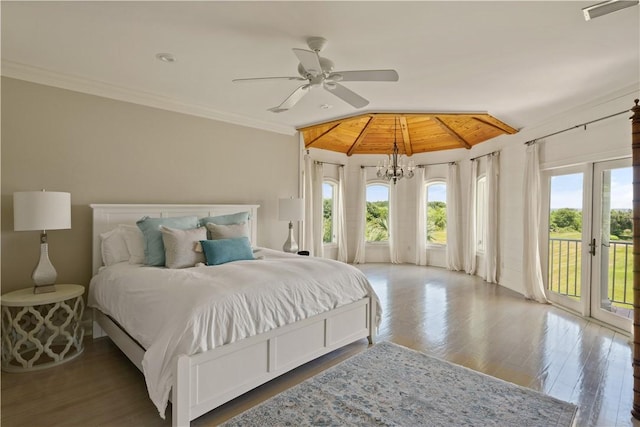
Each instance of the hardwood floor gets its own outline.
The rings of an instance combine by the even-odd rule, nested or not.
[[[640,426],[630,415],[632,400],[631,352],[628,337],[552,306],[526,301],[521,295],[502,287],[484,283],[481,279],[440,269],[409,265],[365,264],[358,267],[366,273],[379,296],[384,311],[378,339],[391,341],[545,393],[576,404],[580,407],[576,426]],[[85,342],[85,352],[77,359],[55,368],[28,373],[13,374],[1,372],[1,423],[2,427],[23,426],[170,426],[171,412],[167,410],[167,420],[162,420],[148,398],[143,376],[107,338],[93,341],[89,338]],[[192,426],[213,426],[299,382],[367,348],[365,339],[305,365],[195,420]]]

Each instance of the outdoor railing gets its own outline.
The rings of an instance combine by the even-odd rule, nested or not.
[[[561,238],[549,238],[549,257],[548,288],[554,292],[572,297],[580,297],[581,285],[581,267],[582,245],[581,240]],[[611,241],[608,248],[608,262],[609,266],[608,283],[608,298],[613,303],[632,306],[632,293],[633,267],[632,255],[633,251],[632,242],[620,241]]]

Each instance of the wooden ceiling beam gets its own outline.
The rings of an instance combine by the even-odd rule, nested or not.
[[[452,129],[448,126],[440,119],[437,117],[433,117],[432,120],[433,120],[447,133],[467,149],[471,149],[471,145],[465,140],[460,136]]]
[[[407,156],[412,156],[413,150],[408,128],[406,117],[400,116],[399,120],[400,120],[401,127],[403,138],[404,147],[404,151]]]
[[[347,151],[347,156],[349,156],[353,155],[353,152],[357,149],[364,139],[369,131],[369,126],[373,120],[373,116],[371,115],[360,133],[358,137],[355,141],[350,147]]]
[[[483,124],[484,125],[492,127],[498,130],[502,133],[514,134],[517,133],[517,130],[499,121],[499,123],[504,126],[498,126],[497,124],[490,122],[478,117],[472,116],[471,119],[479,122]]]
[[[341,122],[337,122],[330,127],[324,132],[323,132],[318,136],[311,141],[307,143],[305,143],[305,148],[312,148],[311,146],[315,143],[319,141],[322,137],[326,135],[342,124]]]

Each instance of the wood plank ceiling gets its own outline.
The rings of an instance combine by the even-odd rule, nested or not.
[[[503,134],[515,134],[517,130],[486,113],[369,113],[297,129],[303,134],[306,148],[315,148],[329,150],[351,155],[356,154],[390,154],[395,139],[400,153],[409,156],[416,153],[462,148],[468,149],[480,143]]]

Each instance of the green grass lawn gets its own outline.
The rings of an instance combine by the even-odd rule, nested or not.
[[[550,245],[549,252],[550,259],[549,264],[549,287],[552,291],[564,294],[573,295],[577,298],[581,295],[581,274],[580,270],[582,251],[582,246],[581,242],[552,241]],[[609,250],[609,275],[608,279],[609,289],[609,298],[615,301],[625,301],[625,296],[628,304],[613,303],[617,306],[627,308],[632,307],[633,295],[632,283],[633,279],[633,266],[632,247],[622,244],[614,245],[616,243],[625,243],[621,241],[612,241]],[[550,238],[577,240],[581,239],[580,233],[573,232],[569,233],[550,233]],[[626,256],[626,278],[625,275],[625,254]],[[607,249],[601,246],[597,250]],[[612,291],[614,282],[615,286],[614,293]]]

